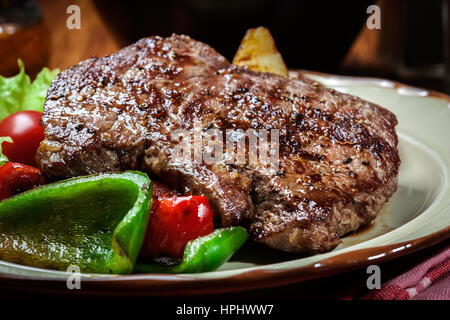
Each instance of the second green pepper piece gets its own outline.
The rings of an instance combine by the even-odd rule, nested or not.
[[[173,266],[163,266],[156,264],[145,264],[137,263],[133,272],[140,273],[196,273],[214,271],[230,259],[233,254],[245,243],[248,238],[248,232],[242,227],[231,227],[229,228],[217,229],[210,234],[188,242],[184,251],[183,259],[180,264]]]

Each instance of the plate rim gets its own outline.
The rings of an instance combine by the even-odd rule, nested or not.
[[[348,251],[302,266],[273,270],[262,268],[245,271],[233,275],[216,278],[199,278],[187,275],[151,274],[136,274],[119,276],[92,278],[82,278],[82,290],[76,290],[84,294],[107,295],[134,295],[164,296],[181,295],[218,294],[281,286],[315,279],[361,268],[371,264],[379,264],[420,250],[446,240],[450,238],[450,225],[438,231],[422,237],[403,242]],[[29,276],[4,273],[0,273],[0,287],[7,287],[29,291],[34,291],[63,294],[69,294],[75,292],[66,288],[66,278],[57,278],[45,276]],[[369,84],[373,86],[397,89],[419,90],[424,98],[437,98],[445,100],[450,105],[450,96],[444,93],[409,85],[396,81],[382,78],[341,75],[298,69],[291,69],[290,72],[314,75],[326,78],[332,78]]]
[[[403,242],[382,246],[371,247],[342,253],[307,265],[287,269],[269,270],[262,268],[255,270],[251,270],[228,277],[214,278],[198,278],[182,275],[160,274],[139,274],[109,277],[105,278],[83,278],[81,294],[108,295],[112,296],[123,295],[170,296],[185,295],[220,294],[282,286],[320,278],[354,270],[373,264],[378,264],[413,253],[450,238],[450,225],[443,229],[427,236]],[[43,291],[49,293],[69,294],[75,292],[67,289],[67,279],[60,278],[32,277],[4,274],[0,274],[0,287],[6,287],[28,291]]]

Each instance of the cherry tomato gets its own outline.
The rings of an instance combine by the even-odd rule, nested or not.
[[[31,189],[40,185],[46,184],[45,183],[44,179],[39,169],[25,165],[17,163],[12,162],[8,162],[0,167],[0,200],[5,199],[17,194]]]
[[[0,137],[10,136],[14,143],[7,142],[3,142],[2,147],[3,154],[7,156],[10,161],[21,163],[32,166],[36,166],[34,158],[40,143],[44,138],[44,132],[43,128],[39,123],[42,113],[37,111],[22,111],[12,114],[5,118],[0,123]]]
[[[207,199],[205,196],[188,196],[186,197],[181,197],[163,198],[158,200],[153,204],[152,211],[143,246],[141,250],[141,258],[148,259],[159,257],[182,258],[186,244],[189,241],[208,234],[214,231],[213,214]]]

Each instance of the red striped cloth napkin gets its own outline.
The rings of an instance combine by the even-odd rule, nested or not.
[[[435,255],[417,265],[408,271],[390,280],[383,284],[380,289],[374,290],[361,298],[365,300],[408,300],[412,299],[423,300],[450,300],[450,247],[447,247]]]

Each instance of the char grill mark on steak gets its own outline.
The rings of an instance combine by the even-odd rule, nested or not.
[[[396,189],[399,164],[395,126],[397,122],[395,115],[383,108],[358,98],[329,89],[296,73],[289,80],[272,74],[265,74],[234,66],[210,47],[186,36],[174,35],[168,38],[154,37],[146,38],[110,56],[86,60],[62,72],[53,83],[49,91],[42,120],[46,138],[41,144],[36,157],[40,167],[49,180],[53,180],[94,173],[135,169],[142,170],[184,193],[206,194],[221,224],[227,226],[242,223],[248,226],[254,239],[281,250],[318,252],[333,249],[339,242],[339,237],[371,221]],[[238,165],[185,163],[171,159],[170,155],[177,142],[171,141],[171,133],[177,129],[193,130],[193,121],[201,121],[204,128],[231,129],[278,129],[280,134],[279,170],[272,176],[264,175],[261,163]]]

